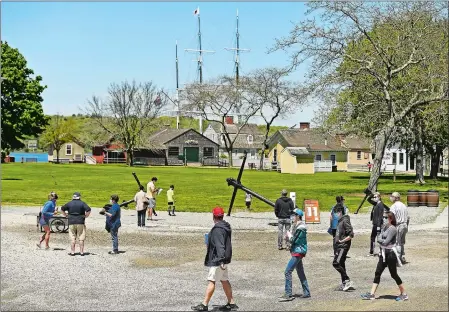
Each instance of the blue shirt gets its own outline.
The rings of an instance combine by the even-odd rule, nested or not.
[[[334,209],[335,206],[332,206],[331,211],[332,216],[331,227],[333,229],[337,229],[338,220],[338,216]],[[344,214],[346,215],[348,213],[348,209],[346,205],[344,205]]]
[[[54,201],[50,200],[45,203],[43,208],[42,209],[42,218],[43,218],[47,221],[52,217],[53,217],[55,210],[56,206]]]
[[[120,218],[121,214],[121,209],[119,205],[120,204],[114,203],[107,213],[110,213],[112,215],[111,217],[107,216],[106,222],[108,222],[110,226],[111,229],[117,229],[121,226],[121,222]]]

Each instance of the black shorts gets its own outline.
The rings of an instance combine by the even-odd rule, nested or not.
[[[251,203],[252,202],[246,202],[246,207],[250,207]]]
[[[168,205],[171,206],[175,203],[172,202],[168,202]]]

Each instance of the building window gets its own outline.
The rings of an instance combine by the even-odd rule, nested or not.
[[[357,151],[357,160],[361,160],[362,158],[362,152],[361,151]]]
[[[322,155],[321,154],[317,154],[316,156],[315,154],[315,161],[321,161],[322,159]]]
[[[236,157],[238,153],[238,149],[234,149],[234,154]]]
[[[330,157],[331,162],[332,160],[332,165],[335,166],[336,164],[336,155],[335,154],[331,154]]]
[[[251,149],[250,151],[251,155],[251,157],[255,157],[256,151],[255,149]]]
[[[402,165],[404,164],[404,153],[399,153],[399,164]]]
[[[204,147],[203,152],[203,157],[213,157],[214,155],[214,149],[211,147]]]
[[[169,147],[168,150],[168,156],[178,156],[179,154],[179,147]]]
[[[397,153],[392,153],[392,164],[395,165],[397,164]]]
[[[212,134],[212,141],[215,141],[215,134]]]
[[[66,147],[66,152],[65,154],[69,156],[70,155],[72,155],[72,144],[67,144]]]
[[[248,135],[247,138],[248,143],[251,144],[253,143],[253,135]]]
[[[277,149],[274,149],[273,154],[273,161],[276,162],[277,160]]]

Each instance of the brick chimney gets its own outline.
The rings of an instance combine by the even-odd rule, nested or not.
[[[310,129],[310,122],[300,122],[299,127],[299,129],[306,130]]]
[[[225,124],[231,125],[234,124],[234,120],[233,116],[226,116],[225,119]]]

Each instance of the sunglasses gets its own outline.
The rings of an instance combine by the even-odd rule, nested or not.
[[[383,219],[388,219],[388,217],[386,216],[384,216]]]

